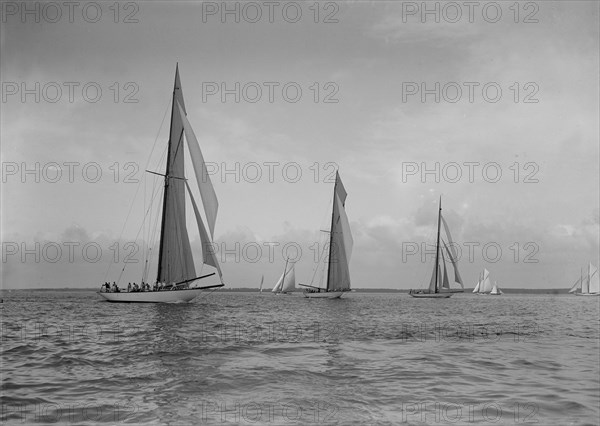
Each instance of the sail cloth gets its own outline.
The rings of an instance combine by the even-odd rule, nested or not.
[[[491,292],[493,286],[489,278],[489,272],[488,270],[484,268],[483,279],[479,291],[481,293],[486,293]]]
[[[590,263],[589,262],[588,271],[588,289],[589,293],[595,294],[600,292],[600,283],[599,279],[598,270],[595,266]]]
[[[272,290],[272,292],[287,292],[294,291],[295,287],[295,271],[294,266],[296,264],[292,263],[282,274],[276,284]]]
[[[187,188],[194,212],[200,235],[203,256],[203,260],[204,264],[207,264],[216,268],[219,274],[219,276],[222,280],[222,273],[213,247],[212,242],[209,238],[199,212],[198,208],[187,181],[185,181],[186,188]]]
[[[162,219],[157,279],[160,282],[172,283],[181,282],[196,277],[192,254],[186,224],[185,204],[184,171],[183,126],[181,115],[185,115],[185,109],[178,70],[177,69],[174,84],[170,133],[168,148]]]
[[[334,194],[331,231],[329,252],[327,290],[332,291],[349,290],[351,284],[349,270],[349,263],[352,252],[353,241],[347,216],[345,210],[345,202],[347,193],[342,183],[339,173],[336,172],[336,180],[334,190]]]
[[[461,288],[465,289],[464,288],[463,282],[458,269],[458,256],[450,232],[449,228],[444,218],[440,212],[441,219],[444,226],[445,232],[448,240],[449,246],[444,242],[444,245],[451,263],[453,267],[454,271],[455,278],[455,282],[461,285]]]
[[[178,105],[185,135],[196,178],[200,192],[208,225],[210,230],[210,236],[214,239],[214,230],[218,208],[218,201],[199,146],[197,139],[191,126],[181,105]]]
[[[572,287],[569,291],[569,293],[574,293],[580,288],[581,278],[578,278],[574,285]]]
[[[450,289],[446,264],[445,260],[444,253],[445,252],[441,251],[442,256],[443,270],[443,278],[441,287],[446,289]]]

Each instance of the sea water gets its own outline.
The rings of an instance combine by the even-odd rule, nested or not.
[[[278,296],[268,293],[208,292],[189,304],[116,304],[105,302],[92,291],[3,291],[1,363],[2,361],[1,420],[7,424],[259,424],[279,425],[334,424],[352,425],[387,424],[484,424],[597,425],[600,417],[599,298],[590,297],[506,294],[500,297],[456,294],[448,300],[415,299],[401,293],[348,293],[340,300],[304,299],[300,293]]]

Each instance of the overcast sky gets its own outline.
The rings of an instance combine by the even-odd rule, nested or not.
[[[426,2],[430,11],[439,8],[439,19],[421,10],[422,2],[280,2],[225,3],[233,13],[222,15],[224,3],[174,2],[82,3],[2,3],[0,61],[2,88],[1,110],[3,287],[95,287],[106,280],[116,280],[120,266],[106,270],[115,254],[120,261],[132,248],[125,243],[136,240],[154,179],[143,170],[163,171],[159,161],[166,145],[175,66],[178,61],[187,114],[210,168],[219,203],[214,242],[231,252],[220,265],[228,287],[257,287],[263,273],[266,285],[274,284],[284,267],[283,245],[303,248],[295,270],[298,283],[310,282],[315,248],[330,218],[334,170],[338,168],[348,194],[346,205],[355,243],[350,268],[353,287],[426,288],[431,271],[431,255],[422,260],[423,247],[434,242],[438,199],[442,195],[443,212],[462,254],[459,266],[467,287],[474,287],[479,272],[486,267],[500,287],[567,288],[588,262],[599,263],[599,6],[597,2],[476,2],[471,10],[461,3]],[[133,256],[140,263],[127,265],[125,279],[139,279],[144,259],[141,252]],[[201,261],[197,231],[190,216],[189,227],[198,265]],[[276,245],[271,258],[268,245]]]

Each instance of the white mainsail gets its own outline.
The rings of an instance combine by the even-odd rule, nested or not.
[[[282,293],[294,291],[295,287],[295,263],[291,263],[291,265],[288,269],[288,263],[286,260],[286,266],[284,271],[275,285],[271,291],[276,293],[281,292],[284,292]]]
[[[489,272],[488,270],[484,268],[482,281],[479,289],[479,293],[488,293],[492,291],[493,286],[490,280],[489,276]]]
[[[312,288],[303,292],[304,296],[308,298],[340,298],[345,291],[350,291],[351,283],[349,268],[349,262],[352,254],[353,242],[349,222],[345,210],[345,204],[347,193],[337,171],[336,175],[332,205],[332,216],[329,234],[329,242],[323,251],[323,255],[320,262],[324,262],[323,274],[315,281],[320,265],[316,268],[310,285],[304,286]]]
[[[473,293],[478,293],[479,291],[480,286],[481,282],[481,278],[482,277],[478,276],[478,280],[476,285],[473,291]]]
[[[175,78],[172,103],[172,111],[165,177],[163,207],[157,277],[157,281],[170,284],[189,280],[195,278],[196,274],[186,224],[185,204],[184,163],[184,149],[180,149],[183,142],[183,131],[182,110],[185,115],[185,108],[179,75],[177,67]]]
[[[341,291],[350,289],[349,261],[351,256],[353,245],[353,241],[347,216],[345,210],[345,201],[347,197],[347,193],[343,185],[339,175],[336,171],[336,181],[334,191],[334,199],[332,217],[329,252],[329,260],[327,282],[327,291]]]

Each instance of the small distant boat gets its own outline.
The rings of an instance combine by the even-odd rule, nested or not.
[[[351,291],[350,284],[349,263],[352,251],[353,241],[347,216],[345,210],[345,201],[347,197],[347,193],[343,185],[338,172],[336,172],[336,177],[334,187],[331,227],[329,233],[329,245],[324,248],[323,255],[321,259],[326,260],[327,278],[324,287],[314,285],[314,275],[311,285],[299,284],[307,288],[303,292],[304,297],[309,298],[339,298],[346,292]],[[315,269],[315,276],[316,271],[319,267]]]
[[[489,294],[492,295],[501,295],[504,293],[498,288],[496,280],[495,282],[494,280],[494,284],[492,289]]]
[[[262,294],[263,288],[264,279],[264,275],[263,273],[261,280],[260,286],[259,288],[259,292],[261,292]]]
[[[440,196],[439,206],[435,262],[431,279],[428,289],[422,290],[410,290],[409,295],[416,298],[447,298],[451,297],[453,293],[464,291],[464,286],[458,268],[458,258],[451,236],[448,225],[442,215],[441,198]],[[449,282],[444,251],[445,251],[454,269],[455,282],[461,285],[461,289],[451,289]],[[442,240],[444,248],[441,250],[440,241],[440,230],[442,222],[443,223],[446,236],[449,244]],[[441,271],[440,263],[443,264],[443,276]]]
[[[580,270],[580,277],[575,283],[569,291],[569,292],[578,296],[600,296],[600,284],[598,272],[598,268],[589,262],[587,274],[585,277],[583,274],[583,270]]]
[[[488,294],[492,292],[493,286],[489,277],[489,271],[484,268],[484,269],[478,278],[478,282],[473,292],[477,294]]]
[[[271,291],[277,295],[284,294],[291,294],[295,289],[295,272],[294,268],[295,264],[293,262],[288,270],[288,260],[287,258],[283,273]]]
[[[191,301],[205,290],[224,286],[221,270],[212,246],[212,240],[218,207],[218,202],[196,137],[186,116],[183,95],[178,70],[176,66],[174,89],[173,88],[170,133],[167,150],[167,161],[165,174],[150,172],[164,177],[164,183],[157,277],[155,283],[151,286],[147,283],[143,283],[139,291],[120,291],[116,287],[113,292],[106,283],[98,294],[109,302],[160,302],[175,303]],[[202,245],[203,264],[215,267],[216,271],[199,277],[196,272],[186,224],[185,206],[186,202],[186,190],[193,209]],[[206,229],[184,172],[184,136],[188,146],[196,180],[210,233]],[[202,287],[197,284],[199,280],[215,274],[219,275],[220,283]]]

